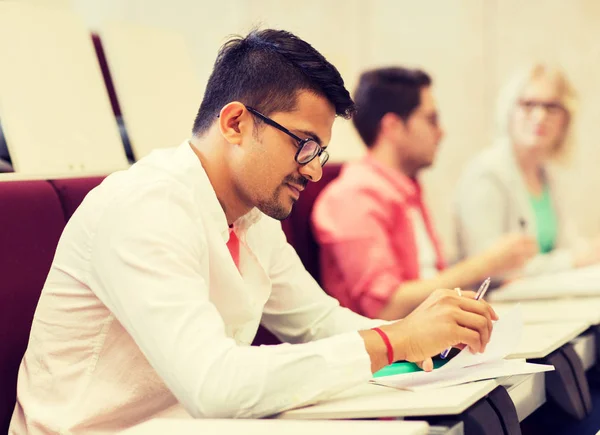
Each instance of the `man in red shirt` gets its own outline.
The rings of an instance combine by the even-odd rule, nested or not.
[[[328,185],[316,201],[311,221],[321,248],[323,286],[344,305],[363,315],[387,319],[401,318],[408,314],[436,288],[474,287],[488,276],[503,273],[520,266],[538,252],[535,242],[531,237],[519,234],[508,235],[486,252],[447,268],[438,237],[430,219],[417,178],[420,170],[433,164],[443,134],[431,88],[431,79],[424,71],[401,68],[387,68],[368,71],[362,75],[355,96],[358,111],[353,120],[356,128],[369,150],[364,159],[345,165],[339,177]]]

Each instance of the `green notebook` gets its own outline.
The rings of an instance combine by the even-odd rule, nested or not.
[[[414,363],[403,361],[394,363],[385,367],[373,374],[373,377],[380,377],[401,374],[420,371],[422,370]],[[434,359],[434,369],[441,367],[446,364],[449,360]]]

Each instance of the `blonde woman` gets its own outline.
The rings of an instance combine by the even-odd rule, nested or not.
[[[498,134],[494,145],[485,150],[469,164],[458,185],[456,200],[457,228],[459,251],[465,257],[482,252],[504,234],[526,232],[537,238],[540,253],[524,267],[523,275],[550,273],[600,262],[600,244],[583,244],[577,235],[555,185],[552,167],[554,163],[564,159],[570,151],[575,110],[575,97],[573,89],[564,73],[557,67],[538,63],[516,75],[503,91],[499,100],[498,121]]]

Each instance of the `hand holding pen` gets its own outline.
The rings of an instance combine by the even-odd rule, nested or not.
[[[475,300],[479,300],[483,298],[489,287],[491,282],[491,278],[489,276],[487,279],[483,281],[476,294],[475,299]],[[452,348],[447,348],[447,349],[443,351],[439,356],[443,359],[447,358],[448,355]],[[457,293],[461,296],[462,296],[462,291],[458,288],[456,288]]]
[[[424,371],[430,371],[434,368],[431,358],[450,346],[465,345],[477,352],[483,352],[490,339],[494,321],[498,318],[492,307],[486,301],[475,301],[476,293],[470,291],[465,293],[465,297],[459,298],[454,290],[446,289],[437,289],[428,296],[422,303],[403,319],[379,327],[380,331],[368,331],[367,344],[373,340],[379,353],[385,345],[388,362],[392,361],[401,360],[420,363]],[[387,336],[387,341],[378,336],[380,332]]]

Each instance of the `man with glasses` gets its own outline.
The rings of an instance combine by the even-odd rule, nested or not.
[[[431,77],[423,71],[397,67],[372,70],[362,74],[355,95],[358,111],[353,119],[356,128],[368,149],[367,157],[344,167],[339,177],[328,185],[317,199],[312,216],[316,237],[321,246],[321,273],[324,288],[344,305],[359,313],[373,318],[396,319],[406,316],[437,288],[475,288],[486,278],[519,267],[537,252],[532,237],[511,234],[484,253],[447,268],[438,237],[422,197],[418,176],[421,170],[433,164],[443,132],[433,94]]]
[[[220,51],[193,127],[193,137],[176,148],[156,151],[126,171],[113,174],[87,196],[64,230],[35,315],[29,345],[19,371],[18,398],[10,429],[14,433],[112,433],[154,417],[176,411],[180,405],[193,417],[262,417],[327,398],[342,390],[367,381],[375,371],[395,360],[423,361],[449,346],[466,344],[481,352],[488,343],[495,314],[488,304],[441,289],[402,322],[385,324],[355,314],[324,293],[306,271],[285,238],[278,220],[286,218],[307,183],[320,180],[335,116],[350,117],[355,107],[337,70],[307,43],[285,31],[263,30],[228,41]],[[261,323],[289,345],[250,347]]]

